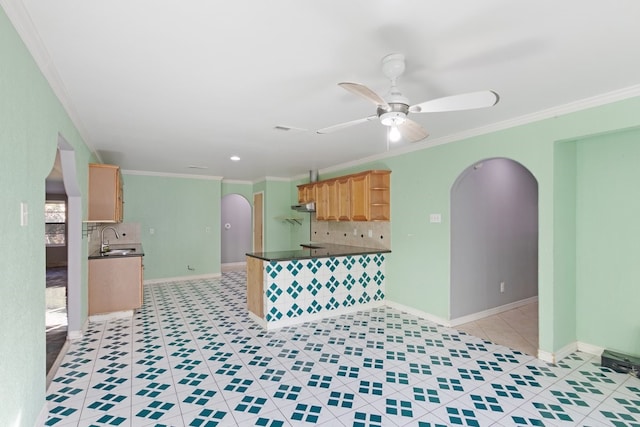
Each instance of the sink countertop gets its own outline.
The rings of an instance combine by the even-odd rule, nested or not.
[[[248,256],[261,259],[267,261],[282,261],[300,259],[322,258],[355,255],[373,254],[382,253],[391,253],[390,249],[371,248],[332,244],[326,243],[311,243],[312,247],[305,243],[302,249],[297,249],[286,251],[254,252],[245,254]]]
[[[100,259],[119,258],[123,257],[144,256],[144,252],[141,243],[126,243],[124,244],[110,244],[109,248],[113,250],[134,248],[134,250],[127,254],[109,255],[101,254],[99,249],[90,254],[88,258],[91,259]]]

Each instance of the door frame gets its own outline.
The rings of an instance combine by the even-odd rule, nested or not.
[[[253,230],[252,235],[253,252],[264,252],[264,191],[253,193],[253,204],[252,227]],[[257,223],[256,219],[260,219]]]

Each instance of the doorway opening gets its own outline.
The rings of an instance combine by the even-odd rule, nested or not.
[[[67,273],[67,196],[64,188],[62,167],[60,157],[60,150],[57,150],[54,164],[45,182],[46,188],[45,213],[46,284],[45,292],[46,310],[45,316],[46,338],[46,371],[48,374],[67,340]]]
[[[233,193],[223,196],[221,203],[221,267],[222,271],[231,271],[240,269],[244,270],[246,265],[245,254],[251,252],[252,230],[251,205],[247,199],[241,195]]]
[[[45,331],[50,330],[46,340],[47,344],[46,371],[48,386],[68,348],[69,340],[82,338],[81,302],[82,203],[77,176],[74,148],[60,135],[58,136],[56,157],[50,173],[45,180],[45,190],[48,200],[58,202],[49,217],[51,221],[45,226],[49,240],[58,244],[51,245],[52,251],[47,248],[47,262],[51,269],[47,269],[45,288],[47,306],[51,308],[51,313],[45,316],[49,321],[50,326],[45,326]],[[61,206],[64,206],[64,220],[61,219]],[[59,243],[63,237],[64,235],[64,244]],[[64,205],[58,203],[64,199]]]
[[[451,189],[451,261],[450,316],[453,325],[466,332],[537,357],[538,342],[538,184],[532,173],[518,162],[504,158],[484,159],[468,167],[459,175]]]

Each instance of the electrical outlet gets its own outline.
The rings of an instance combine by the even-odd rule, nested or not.
[[[357,230],[355,227],[353,230],[353,235],[356,236],[357,236]]]
[[[150,228],[149,230],[149,234],[151,235],[155,234],[155,230],[154,228]]]
[[[373,233],[372,230],[368,230],[368,236],[369,238],[373,237]]]
[[[503,281],[501,282],[500,283],[500,292],[503,293],[504,293],[505,289],[505,282]]]

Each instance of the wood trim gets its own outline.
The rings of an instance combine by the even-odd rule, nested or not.
[[[263,283],[264,279],[263,274],[263,260],[252,257],[247,257],[247,306],[248,310],[260,318],[264,320],[264,305],[263,301],[264,295]]]

